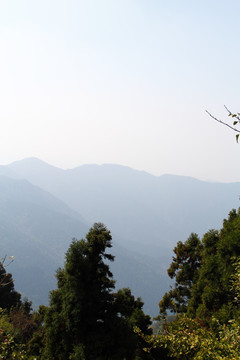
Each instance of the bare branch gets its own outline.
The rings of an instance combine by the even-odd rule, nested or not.
[[[14,261],[14,257],[13,256],[9,256],[10,261],[6,264],[5,265],[6,258],[6,254],[0,261],[0,268],[4,269],[4,272],[7,265],[8,266]],[[8,279],[9,275],[6,271],[3,277],[0,281],[0,286],[6,286],[10,284],[11,283],[13,283],[13,279],[9,280],[11,281],[5,281]]]
[[[222,121],[219,119],[218,119],[215,117],[210,113],[206,110],[207,114],[211,117],[216,121],[228,127],[234,131],[238,133],[240,133],[240,130],[232,126],[227,123]],[[225,107],[227,111],[228,111],[230,116],[233,116],[233,114]],[[240,122],[240,117],[239,119],[237,115],[236,117]]]
[[[240,114],[234,114],[224,105],[225,108],[229,114],[229,116],[230,116],[236,119],[240,122],[240,117],[238,115]]]
[[[10,259],[8,263],[6,265],[6,259],[7,255],[5,255],[0,261],[0,265],[1,265],[6,268],[8,266],[14,261],[14,256],[9,256],[8,258]]]

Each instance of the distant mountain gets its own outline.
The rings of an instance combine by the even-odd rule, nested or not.
[[[65,254],[73,237],[84,238],[92,224],[85,222],[79,214],[71,209],[64,203],[45,191],[25,180],[13,179],[0,175],[0,233],[1,257],[14,255],[15,259],[8,269],[12,273],[15,280],[15,288],[32,301],[35,307],[41,304],[48,304],[49,291],[56,287],[55,274],[57,268],[63,266]],[[163,288],[166,289],[169,282],[164,271],[161,267],[156,271],[153,267],[148,265],[148,261],[142,256],[136,252],[130,252],[119,245],[114,240],[114,247],[110,252],[116,256],[114,263],[110,265],[117,281],[116,288],[130,287],[137,296],[143,295],[145,298],[145,311],[151,314],[157,314],[157,302],[163,294]],[[158,286],[159,280],[163,287]],[[152,296],[144,296],[147,294]]]
[[[61,201],[46,192],[24,180],[20,180],[10,179],[0,175],[0,233],[1,257],[14,255],[15,259],[8,271],[13,273],[16,289],[20,291],[37,305],[48,302],[48,292],[55,287],[55,280],[54,275],[57,268],[64,263],[64,255],[73,237],[84,237],[88,229],[87,223],[82,220],[81,216],[71,209]]]
[[[166,269],[171,261],[172,251],[178,240],[185,241],[192,232],[197,232],[200,236],[211,228],[220,228],[223,220],[231,209],[239,206],[240,183],[225,184],[204,182],[193,178],[173,175],[156,176],[119,165],[84,165],[73,169],[65,170],[59,169],[34,158],[30,158],[0,167],[0,172],[11,177],[17,182],[24,178],[34,186],[34,194],[21,194],[21,203],[18,207],[14,205],[14,201],[8,203],[9,208],[4,208],[2,214],[14,213],[15,219],[6,215],[5,219],[17,225],[15,234],[12,234],[13,246],[7,253],[16,254],[17,235],[21,229],[20,225],[24,224],[23,236],[20,232],[21,244],[29,243],[29,250],[25,251],[26,245],[22,246],[23,252],[17,256],[16,265],[19,258],[28,256],[27,264],[32,255],[39,248],[39,254],[45,253],[41,261],[42,287],[38,289],[43,292],[44,284],[48,284],[47,289],[51,288],[53,283],[47,283],[50,275],[52,280],[57,265],[63,266],[63,256],[72,237],[83,237],[93,223],[101,221],[111,230],[113,237],[113,254],[117,256],[112,266],[118,288],[130,286],[135,296],[142,296],[145,303],[145,311],[153,315],[157,314],[159,301],[169,285]],[[17,276],[16,284],[28,294],[20,280],[21,276]],[[33,204],[24,205],[25,199],[37,199]],[[22,261],[19,261],[19,274],[22,270]],[[23,218],[23,209],[29,214]],[[1,193],[6,193],[0,189],[0,208],[1,206]],[[12,193],[14,200],[20,195]],[[33,276],[36,271],[29,272],[28,276]],[[21,181],[22,187],[29,183]],[[54,201],[60,201],[56,207]],[[16,213],[10,209],[16,208]],[[76,235],[78,228],[80,235]],[[37,217],[42,221],[36,221]],[[39,293],[37,287],[35,293]],[[48,213],[53,211],[54,215]]]
[[[89,222],[101,221],[107,225],[119,242],[134,250],[138,248],[144,254],[155,255],[159,256],[166,249],[168,253],[179,240],[185,241],[191,232],[202,234],[212,228],[220,228],[223,219],[231,209],[239,206],[240,183],[233,183],[229,184],[204,182],[193,178],[173,175],[154,176],[142,171],[137,171],[130,168],[118,165],[85,165],[69,170],[60,170],[34,158],[30,158],[10,164],[7,168],[17,176],[25,179],[56,196],[82,215]]]

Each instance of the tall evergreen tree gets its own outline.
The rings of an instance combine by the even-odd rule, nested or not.
[[[109,309],[112,303],[113,295],[111,291],[114,287],[114,282],[108,265],[103,262],[106,259],[113,262],[114,257],[106,253],[106,249],[111,247],[111,234],[103,224],[97,223],[92,227],[87,235],[85,240],[78,241],[74,239],[69,248],[66,254],[66,260],[64,269],[58,269],[57,273],[58,289],[51,292],[50,299],[50,307],[46,315],[47,355],[50,359],[60,360],[72,358],[81,359],[80,354],[84,359],[84,353],[87,359],[100,359],[101,355],[104,351],[104,337],[107,331],[106,324],[108,323]]]
[[[120,360],[124,358],[128,360],[135,359],[138,344],[133,329],[133,325],[137,325],[144,331],[150,323],[149,317],[145,316],[142,310],[143,303],[138,298],[136,302],[129,289],[113,294],[114,280],[107,261],[113,261],[114,257],[106,252],[111,246],[111,234],[103,224],[97,222],[90,230],[85,240],[73,240],[66,254],[65,268],[57,270],[57,278],[58,288],[50,293],[50,306],[45,315],[46,341],[45,358],[51,360],[64,360],[68,359],[83,360]]]
[[[193,284],[196,280],[201,263],[202,255],[202,244],[197,234],[192,233],[184,244],[180,240],[174,250],[175,256],[173,256],[173,260],[168,270],[168,274],[172,279],[175,278],[175,287],[163,296],[163,299],[159,302],[160,312],[161,313],[165,314],[167,309],[173,312],[182,313],[186,312],[189,299],[191,295],[191,289]]]

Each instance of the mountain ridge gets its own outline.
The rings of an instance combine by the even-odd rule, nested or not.
[[[211,183],[190,177],[166,174],[158,177],[143,171],[135,170],[125,166],[113,164],[93,165],[89,164],[66,170],[56,168],[35,159],[6,165],[7,168],[1,170],[14,175],[18,179],[25,179],[32,184],[49,193],[66,204],[69,208],[69,216],[72,210],[76,212],[91,226],[94,222],[102,222],[109,228],[113,237],[113,252],[119,244],[125,251],[119,250],[114,266],[117,279],[117,283],[132,287],[136,296],[142,296],[150,313],[156,315],[157,304],[169,283],[165,272],[171,261],[172,251],[178,241],[185,241],[193,231],[201,236],[210,229],[219,229],[230,210],[239,206],[239,193],[240,183]],[[54,237],[54,231],[52,231],[50,237]],[[145,284],[145,288],[139,284]]]
[[[51,168],[57,171],[62,172],[67,172],[76,171],[80,168],[89,167],[93,167],[97,168],[106,167],[119,168],[133,171],[142,174],[148,175],[152,177],[159,178],[168,178],[190,179],[204,183],[223,184],[240,184],[240,181],[231,181],[225,182],[210,180],[204,180],[194,177],[190,175],[182,175],[176,174],[164,173],[160,175],[156,175],[144,170],[141,170],[133,168],[131,166],[113,163],[104,163],[100,164],[92,163],[83,164],[68,168],[62,168],[58,166],[52,165],[48,162],[42,160],[36,157],[29,157],[14,161],[6,165],[0,165],[0,169],[8,167],[9,169],[14,168],[19,165],[22,167],[23,164],[34,165],[34,166],[39,165],[46,168]]]
[[[56,281],[54,275],[58,267],[62,267],[64,262],[64,256],[73,238],[80,239],[84,238],[92,224],[83,222],[81,216],[76,216],[76,213],[60,200],[26,180],[20,179],[13,179],[0,175],[0,225],[1,255],[14,255],[15,259],[10,268],[15,282],[15,288],[32,301],[35,308],[41,304],[47,305],[49,291],[56,287]],[[150,313],[156,313],[157,309],[156,299],[160,299],[161,291],[157,286],[153,287],[149,281],[144,280],[147,275],[155,285],[161,277],[166,284],[167,279],[165,275],[155,271],[137,252],[132,252],[117,244],[117,240],[113,237],[113,247],[111,251],[116,257],[114,262],[111,266],[118,287],[131,287],[136,296],[144,295],[143,283],[147,292],[151,290],[153,297],[144,299],[146,311]],[[127,272],[132,274],[130,280]]]
[[[42,188],[62,200],[92,223],[96,220],[100,220],[119,232],[121,224],[120,219],[126,220],[127,213],[137,221],[134,211],[138,212],[142,222],[151,214],[153,218],[167,228],[171,214],[176,217],[175,225],[179,230],[184,221],[179,215],[183,206],[185,214],[191,219],[196,232],[204,233],[210,227],[221,227],[220,220],[216,221],[217,216],[221,220],[231,208],[237,206],[240,183],[211,183],[190,177],[185,177],[178,175],[166,175],[157,176],[121,165],[112,165],[108,164],[100,165],[84,165],[68,170],[55,171],[55,168],[51,168],[51,173],[37,173],[22,166],[20,161],[17,168],[10,164],[8,168]],[[211,221],[205,226],[206,218],[202,222],[204,204],[203,198],[206,202],[206,210],[210,208],[218,212],[211,226]],[[130,234],[123,234],[129,242],[133,236],[133,230]],[[105,209],[104,202],[108,205],[108,209],[114,207],[115,221],[113,217],[113,211]],[[197,216],[197,202],[202,209]],[[174,235],[172,233],[170,245],[172,248]],[[191,229],[187,228],[184,237]],[[117,217],[120,221],[117,226]],[[199,224],[195,221],[200,218]],[[156,219],[156,213],[160,214]],[[113,201],[116,200],[116,207]],[[218,210],[224,208],[224,211]]]

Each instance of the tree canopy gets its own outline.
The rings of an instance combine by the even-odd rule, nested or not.
[[[181,240],[174,249],[175,256],[173,256],[173,260],[168,270],[168,274],[171,279],[175,278],[175,287],[163,296],[163,299],[159,302],[160,312],[165,314],[168,308],[171,312],[183,313],[187,311],[187,307],[189,299],[191,295],[191,290],[192,286],[198,275],[198,272],[201,264],[202,254],[202,250],[203,246],[197,234],[192,233],[184,244]]]
[[[86,236],[86,239],[78,240],[73,240],[66,254],[65,268],[57,270],[57,289],[50,293],[50,305],[45,317],[46,337],[46,343],[45,358],[57,360],[72,359],[100,360],[109,359],[135,359],[138,344],[136,335],[133,330],[134,325],[138,326],[146,333],[150,324],[150,318],[144,314],[142,308],[143,304],[140,299],[135,300],[129,289],[124,289],[115,293],[113,292],[114,286],[113,276],[110,270],[109,263],[115,259],[111,254],[107,253],[107,249],[111,248],[111,233],[102,223],[95,223]]]
[[[206,233],[201,240],[193,233],[183,245],[180,241],[174,249],[175,256],[172,263],[168,269],[168,273],[171,278],[175,278],[175,288],[166,293],[159,304],[161,313],[165,313],[167,309],[174,312],[181,313],[186,313],[190,316],[200,318],[207,322],[213,314],[222,323],[234,318],[236,313],[238,313],[238,308],[234,302],[234,295],[231,280],[234,272],[236,259],[240,257],[240,211],[232,210],[229,214],[228,219],[223,220],[223,228],[219,231],[211,230]]]

